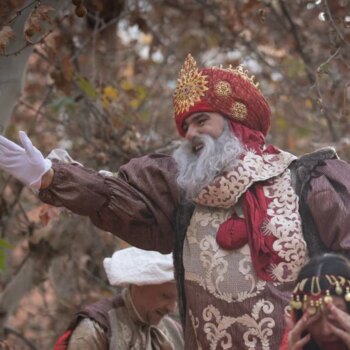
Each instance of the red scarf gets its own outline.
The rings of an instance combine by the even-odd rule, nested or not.
[[[273,243],[277,238],[271,235],[264,235],[261,230],[263,224],[267,219],[267,207],[269,203],[268,199],[264,195],[262,183],[256,182],[243,194],[241,203],[244,215],[244,218],[239,218],[235,213],[227,220],[220,225],[216,238],[218,245],[225,250],[238,249],[248,243],[251,251],[252,262],[258,276],[263,280],[272,280],[271,274],[269,273],[268,269],[271,264],[276,264],[282,261],[273,247]],[[235,136],[249,149],[253,149],[257,155],[268,154],[277,154],[281,152],[272,146],[263,149],[265,142],[264,136],[261,132],[250,129],[240,124],[230,121],[230,127]]]
[[[66,350],[68,346],[68,344],[70,337],[72,334],[73,330],[69,329],[71,330],[66,331],[58,340],[55,344],[53,350]]]

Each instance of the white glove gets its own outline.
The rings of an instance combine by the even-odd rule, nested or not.
[[[50,160],[44,158],[39,150],[33,146],[33,144],[24,131],[19,131],[19,137],[23,148],[11,141],[0,135],[0,169],[1,169],[10,174],[25,184],[35,189],[40,189],[41,183],[41,177],[50,169],[52,164]]]

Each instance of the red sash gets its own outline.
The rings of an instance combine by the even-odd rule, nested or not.
[[[73,331],[74,330],[68,330],[58,339],[54,346],[53,350],[66,350],[68,346],[69,339]]]

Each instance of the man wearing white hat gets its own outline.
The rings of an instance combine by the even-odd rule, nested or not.
[[[110,285],[124,287],[121,293],[110,299],[103,299],[80,310],[71,322],[66,332],[55,345],[54,350],[122,350],[126,349],[143,350],[175,350],[184,348],[181,326],[167,315],[175,310],[177,297],[173,267],[172,254],[164,255],[154,251],[146,251],[131,247],[115,252],[111,258],[105,258],[103,263]]]

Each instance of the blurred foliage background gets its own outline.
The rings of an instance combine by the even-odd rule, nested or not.
[[[119,166],[133,157],[152,152],[170,152],[179,144],[172,117],[172,96],[180,67],[189,52],[195,57],[199,66],[241,64],[255,76],[272,109],[272,129],[267,141],[298,155],[329,145],[335,147],[341,158],[350,161],[350,0],[150,0],[80,0],[50,1],[0,0],[0,29],[0,98],[3,104],[14,100],[10,113],[1,116],[2,133],[16,141],[20,130],[26,130],[37,147],[46,155],[54,148],[65,148],[74,159],[89,167],[117,172]],[[0,286],[0,339],[5,339],[0,344],[5,349],[50,349],[67,325],[72,314],[82,305],[112,294],[114,290],[108,285],[101,260],[126,244],[113,236],[95,229],[88,220],[40,203],[34,194],[12,178],[0,172]],[[20,74],[19,87],[12,91],[5,83],[13,72]]]

